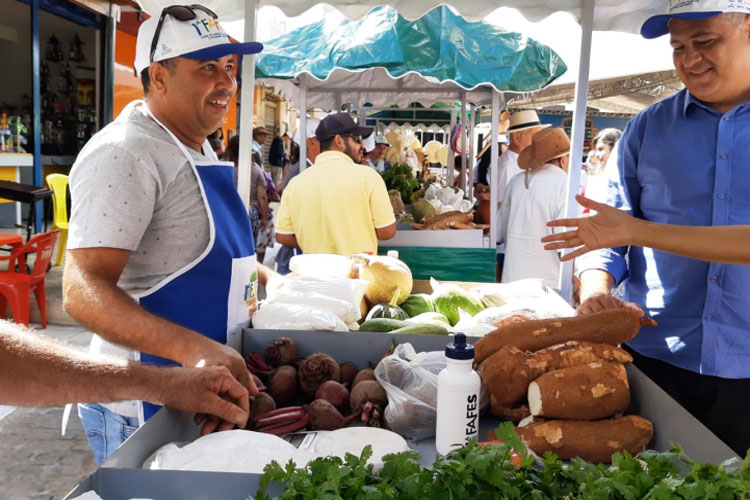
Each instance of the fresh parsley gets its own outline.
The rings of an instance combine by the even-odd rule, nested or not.
[[[303,468],[296,468],[292,462],[283,467],[274,461],[265,468],[255,500],[269,500],[274,497],[283,500],[321,499],[326,500],[462,500],[499,500],[503,499],[542,500],[750,500],[750,454],[745,460],[731,459],[719,465],[702,464],[687,458],[678,446],[665,453],[648,450],[636,456],[625,453],[614,454],[611,465],[592,464],[578,459],[565,463],[549,452],[537,463],[516,435],[512,423],[504,423],[497,429],[497,435],[505,444],[482,447],[474,440],[465,447],[435,461],[432,467],[425,468],[420,465],[419,455],[413,451],[387,455],[382,470],[376,471],[366,462],[373,452],[367,446],[359,457],[349,454],[343,459],[335,457],[318,458]],[[272,497],[266,492],[273,483],[281,484],[284,489],[280,496]],[[520,465],[512,459],[514,449],[521,456]]]

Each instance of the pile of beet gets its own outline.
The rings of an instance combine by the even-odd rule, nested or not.
[[[248,429],[280,435],[305,429],[314,430],[334,430],[348,426],[352,422],[359,421],[368,426],[383,427],[382,413],[388,402],[386,392],[375,379],[372,368],[359,369],[351,362],[339,363],[327,354],[313,353],[306,357],[299,357],[295,341],[286,337],[279,337],[266,348],[263,357],[255,351],[246,357],[246,363],[260,391],[258,395],[250,398],[250,418],[248,422]]]

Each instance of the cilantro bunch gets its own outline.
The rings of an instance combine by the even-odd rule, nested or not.
[[[414,177],[412,169],[408,164],[398,163],[393,165],[391,169],[382,173],[382,177],[386,185],[387,191],[398,190],[401,195],[402,200],[406,205],[411,202],[410,198],[412,193],[418,190],[420,186],[418,180]]]
[[[743,461],[732,459],[720,465],[702,464],[688,459],[678,446],[666,453],[646,451],[634,457],[626,452],[613,455],[611,466],[591,464],[579,459],[565,463],[550,453],[545,454],[539,467],[516,435],[512,423],[504,423],[498,428],[497,435],[505,444],[482,447],[474,440],[465,447],[435,461],[431,468],[421,467],[418,452],[411,451],[384,456],[384,467],[376,473],[366,462],[373,452],[368,445],[359,457],[349,454],[343,460],[336,457],[318,458],[303,468],[296,468],[292,462],[283,467],[274,461],[265,468],[255,500],[270,500],[267,490],[272,483],[281,483],[285,489],[278,498],[284,500],[320,499],[331,500],[441,500],[445,499],[496,500],[506,499],[551,500],[731,500],[750,499],[750,455]],[[520,464],[513,460],[513,450],[521,456]]]

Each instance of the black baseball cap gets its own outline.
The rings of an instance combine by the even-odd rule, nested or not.
[[[315,134],[317,141],[324,142],[331,139],[337,135],[346,135],[361,136],[363,139],[369,137],[373,131],[373,127],[361,127],[357,125],[348,113],[343,112],[327,116],[321,121],[316,129]]]

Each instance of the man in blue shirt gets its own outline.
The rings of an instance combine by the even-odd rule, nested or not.
[[[675,67],[686,89],[646,109],[631,121],[609,160],[609,203],[647,221],[683,225],[750,224],[750,54],[750,6],[723,0],[695,0],[688,2],[670,2],[670,13],[649,19],[642,27],[643,36],[651,39],[669,32]],[[646,248],[622,247],[593,253],[581,260],[581,315],[616,307],[630,308],[638,315],[644,312],[659,321],[659,327],[645,330],[628,345],[635,351],[636,364],[737,452],[744,456],[750,443],[750,357],[750,266],[707,263]],[[619,282],[624,282],[624,301],[610,296],[608,292]]]

